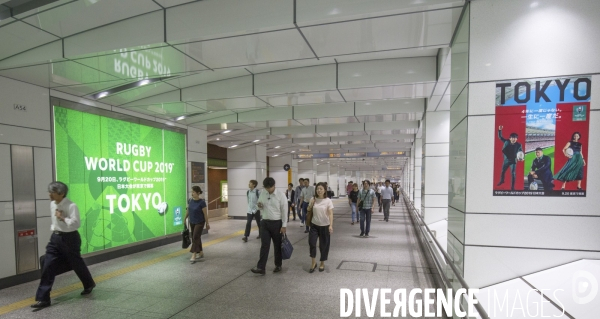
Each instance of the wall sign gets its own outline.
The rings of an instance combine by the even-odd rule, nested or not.
[[[79,206],[81,217],[82,254],[180,232],[181,228],[173,216],[175,207],[186,207],[186,138],[184,134],[55,106],[54,111],[54,130],[56,169],[57,179],[67,184],[69,188],[68,197]]]
[[[288,171],[290,169],[290,165],[289,164],[285,164],[283,167],[285,171]]]
[[[191,162],[191,182],[194,183],[205,183],[205,163],[203,162]]]
[[[589,112],[591,97],[591,77],[567,77],[510,81],[496,83],[496,102],[494,138],[493,196],[572,196],[586,197],[587,160],[588,148],[591,138],[589,134]]]

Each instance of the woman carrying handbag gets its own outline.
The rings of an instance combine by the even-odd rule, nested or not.
[[[319,240],[320,260],[319,272],[323,272],[325,268],[324,262],[327,260],[330,246],[330,237],[333,230],[333,205],[331,199],[327,198],[326,188],[325,183],[318,183],[315,190],[315,196],[311,201],[309,205],[307,219],[307,225],[310,225],[309,234],[310,258],[311,256],[312,262],[309,273],[313,273],[317,267],[316,258],[317,239]]]
[[[202,246],[201,236],[203,232],[204,226],[208,231],[210,228],[207,213],[207,206],[204,200],[199,197],[202,193],[200,186],[192,186],[192,198],[188,202],[185,219],[189,219],[192,244],[190,251],[192,254],[190,261],[193,264],[199,259],[204,257]]]

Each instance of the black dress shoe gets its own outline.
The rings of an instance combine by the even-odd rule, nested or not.
[[[311,269],[310,267],[309,273],[313,273],[317,267],[317,264],[315,264]]]
[[[94,285],[88,288],[84,289],[81,293],[81,295],[87,295],[91,293],[92,291],[96,286],[95,283]]]
[[[248,237],[244,236],[242,240],[245,242],[249,241],[248,240]]]
[[[51,303],[50,301],[37,301],[35,304],[31,305],[31,308],[43,308],[48,307],[52,304]]]
[[[258,236],[257,235],[256,239],[260,239],[262,237]]]
[[[253,269],[252,267],[251,272],[258,274],[260,274],[264,275],[265,274],[265,270],[264,269],[260,269],[256,267],[254,268]]]
[[[323,268],[319,267],[319,272],[323,272],[325,269],[323,265]]]
[[[275,273],[280,272],[282,270],[281,266],[276,266],[273,271]]]

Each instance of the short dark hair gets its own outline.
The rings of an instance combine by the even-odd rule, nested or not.
[[[192,191],[193,191],[199,194],[202,194],[202,191],[200,187],[198,186],[192,186]]]
[[[363,182],[364,183],[362,184],[367,183],[370,187],[371,183],[369,180],[364,180]]]
[[[510,134],[509,138],[518,138],[518,134],[513,132],[513,133]]]
[[[309,182],[310,181],[309,178],[304,178],[304,182],[305,181]]]
[[[293,187],[293,185],[294,184],[290,183],[287,185]]]
[[[349,181],[348,183],[352,183],[353,185],[353,181]]]
[[[263,180],[263,187],[266,188],[270,188],[274,186],[275,186],[275,181],[272,177],[268,177]]]
[[[537,151],[543,151],[543,149],[539,147],[538,147],[534,150]]]
[[[389,179],[388,179],[384,181],[386,182],[384,183],[391,183]]]
[[[258,181],[254,180],[250,180],[250,184],[251,182],[254,186],[255,188],[258,184]]]
[[[304,178],[299,178],[299,181],[304,181]]]

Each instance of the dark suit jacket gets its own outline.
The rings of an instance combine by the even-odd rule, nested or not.
[[[539,179],[544,183],[549,183],[553,181],[553,176],[551,170],[551,159],[549,156],[543,155],[540,159],[536,158],[534,160],[531,167],[531,171],[533,171],[537,174]]]
[[[295,190],[286,190],[286,192],[285,193],[288,200],[288,202],[293,202],[293,201],[295,197]]]

